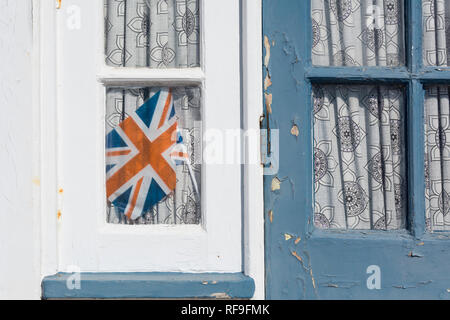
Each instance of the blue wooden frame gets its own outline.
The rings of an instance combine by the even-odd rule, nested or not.
[[[422,67],[422,0],[405,0],[406,29],[406,46],[412,50],[407,55],[407,66],[398,68],[374,67],[323,67],[311,66],[311,30],[310,1],[286,0],[263,0],[263,35],[268,37],[271,48],[269,65],[264,69],[264,78],[270,76],[272,84],[265,92],[273,97],[269,124],[271,129],[279,129],[280,143],[279,171],[276,177],[282,182],[280,190],[271,190],[273,176],[264,176],[266,251],[266,295],[268,299],[315,299],[319,298],[338,299],[354,298],[383,299],[450,298],[450,278],[447,265],[450,261],[450,235],[446,233],[433,234],[425,232],[424,131],[424,85],[430,83],[450,83],[450,68]],[[311,94],[312,83],[400,83],[406,86],[408,104],[407,108],[408,196],[408,229],[397,231],[327,231],[314,229],[313,220],[313,122]],[[369,290],[365,284],[369,275],[365,272],[370,264],[381,267],[381,290]],[[300,130],[298,137],[290,133],[294,123]]]

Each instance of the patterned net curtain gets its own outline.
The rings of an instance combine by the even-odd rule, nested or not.
[[[450,136],[450,115],[449,88],[446,86],[430,86],[426,88],[425,101],[425,133],[426,138],[425,149],[426,211],[426,221],[428,231],[450,231],[450,141],[447,140]]]
[[[314,65],[329,66],[401,66],[405,64],[404,25],[404,4],[402,0],[312,0],[312,61]]]
[[[112,203],[108,202],[107,222],[118,224],[199,224],[201,219],[201,197],[200,193],[201,189],[201,89],[194,87],[180,88],[170,88],[172,94],[178,122],[179,131],[182,137],[183,144],[186,146],[192,172],[186,164],[176,166],[176,186],[175,191],[171,193],[160,202],[137,219],[128,219],[120,208],[116,208]],[[111,132],[122,121],[127,118],[162,88],[151,87],[153,88],[107,88],[106,103],[106,133]],[[193,183],[195,178],[197,186],[197,191]]]
[[[178,68],[198,67],[200,59],[199,48],[200,39],[199,0],[105,0],[105,46],[106,62],[109,66],[122,67]]]
[[[443,0],[422,0],[423,24],[423,61],[425,66],[448,66],[450,61],[450,2]]]
[[[357,86],[335,85],[326,85],[313,87],[314,113],[314,161],[315,183],[315,224],[318,229],[355,229],[366,230],[370,229],[383,230],[404,229],[406,224],[406,171],[404,130],[405,106],[404,90],[400,87],[363,85]]]
[[[425,171],[426,193],[425,197],[426,213],[426,223],[428,231],[450,231],[450,114],[449,89],[447,85],[426,87],[425,100]],[[423,20],[423,61],[425,66],[449,66],[450,60],[450,2],[442,0],[422,0]]]

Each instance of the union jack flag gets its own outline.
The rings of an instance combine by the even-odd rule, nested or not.
[[[182,138],[178,130],[178,125],[171,89],[161,89],[107,135],[106,140],[106,187],[107,199],[122,213],[132,220],[137,219],[175,190],[176,184],[176,165],[187,163],[191,173],[188,151],[182,142]],[[195,190],[197,186],[191,172]]]

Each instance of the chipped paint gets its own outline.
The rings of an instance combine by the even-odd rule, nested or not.
[[[270,222],[272,223],[273,221],[273,211],[271,210],[269,210],[268,214]]]
[[[295,245],[299,245],[298,244],[301,240],[301,239],[299,236],[294,242]]]
[[[57,219],[60,220],[61,220],[62,216],[62,214],[61,210],[58,210],[57,213]]]
[[[265,79],[264,82],[264,90],[267,90],[272,84],[272,82],[269,74],[267,74]]]
[[[423,246],[426,244],[424,242],[420,242],[420,243],[415,244],[418,246]]]
[[[221,292],[223,293],[215,293],[211,294],[211,297],[218,299],[231,299],[231,298],[227,293]]]
[[[412,251],[410,253],[409,251],[408,257],[413,258],[421,258],[424,256],[418,253],[416,253]]]
[[[288,241],[293,238],[290,234],[284,234],[285,241]]]
[[[271,188],[272,192],[276,191],[281,189],[281,185],[282,181],[277,177],[274,177],[272,180]]]
[[[296,251],[292,251],[291,254],[298,260],[303,263],[303,259],[300,257]]]
[[[32,178],[32,183],[37,186],[40,186],[41,184],[41,180],[38,178],[34,178],[33,180]]]
[[[265,94],[265,99],[266,109],[269,114],[272,114],[272,105],[273,97],[271,93],[265,93],[264,96]]]
[[[64,192],[64,191],[61,187],[58,191],[59,194],[63,194]]]
[[[312,284],[314,288],[315,289],[316,289],[316,285],[314,276],[313,275],[312,269],[310,269],[310,274],[312,282]]]
[[[264,64],[267,69],[270,61],[271,51],[271,50],[269,38],[268,38],[266,34],[264,37],[264,45],[266,52],[266,54],[264,60]]]
[[[298,137],[299,135],[299,129],[297,125],[295,124],[294,123],[291,129],[291,134],[294,136]]]

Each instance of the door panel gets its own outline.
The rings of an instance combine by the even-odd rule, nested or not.
[[[445,233],[425,233],[424,184],[423,86],[430,76],[421,71],[420,42],[420,26],[413,32],[407,28],[421,16],[421,0],[405,1],[407,33],[407,67],[391,68],[333,68],[313,67],[311,63],[311,7],[309,1],[286,0],[281,3],[274,0],[263,0],[263,35],[265,39],[265,80],[266,114],[269,118],[268,126],[264,120],[264,127],[279,131],[279,141],[270,141],[279,144],[279,171],[274,175],[268,175],[264,177],[266,266],[266,298],[272,299],[450,299],[450,278],[447,271],[450,258],[449,236]],[[313,83],[346,83],[365,84],[394,83],[405,85],[407,100],[405,123],[406,129],[408,204],[406,229],[385,231],[371,230],[319,230],[314,227],[313,106],[311,101]],[[441,76],[440,80],[448,83],[450,76],[446,78]]]

